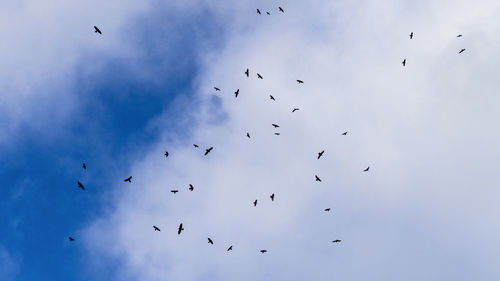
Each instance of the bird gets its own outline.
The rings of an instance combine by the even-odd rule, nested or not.
[[[200,147],[196,144],[194,144],[192,145],[196,148]]]
[[[411,40],[413,37],[413,32],[411,32],[409,36]]]
[[[276,124],[272,124],[272,125],[274,128],[278,128],[280,126]]]
[[[323,181],[316,175],[315,176],[315,180],[319,182]]]
[[[237,89],[234,94],[235,94],[236,99],[237,98],[239,94],[239,89]]]
[[[247,68],[245,72],[246,76],[249,77],[249,69]]]
[[[213,245],[214,244],[212,239],[210,238],[208,238],[208,243],[212,244]]]
[[[214,87],[215,91],[219,91],[221,90],[217,87]]]
[[[249,139],[250,137],[250,135],[247,131],[246,135]]]
[[[271,200],[274,201],[275,194],[273,193],[274,194],[270,195]]]
[[[176,194],[178,191],[179,190],[171,190],[172,193]]]
[[[169,155],[168,151],[166,151],[164,155],[166,156],[164,157],[168,157]]]
[[[94,26],[95,32],[96,33],[98,33],[102,35],[102,33],[100,29],[98,27]]]
[[[284,10],[280,7],[278,7],[280,12],[284,13]]]
[[[324,211],[328,212],[332,209],[331,208],[328,208],[324,209]]]
[[[458,34],[457,37],[457,38],[462,37],[462,34]]]
[[[303,84],[304,82],[301,80],[296,80],[299,84]]]
[[[268,12],[265,13],[268,15],[270,15],[270,13]]]
[[[292,113],[299,110],[299,108],[294,108],[292,111]]]
[[[189,184],[189,190],[192,191],[194,190],[194,186],[191,184]]]
[[[82,188],[80,189],[85,190],[85,188],[82,183],[78,181],[77,183],[79,188]]]
[[[82,167],[85,171],[86,169],[87,168],[85,163],[83,163]]]
[[[464,48],[460,50],[459,53],[459,54],[464,52],[466,49]]]
[[[158,229],[158,227],[153,225],[154,231],[156,231],[160,232],[161,231],[159,227]]]
[[[338,243],[342,241],[340,240],[336,239],[338,240],[334,240],[331,242],[335,243]]]
[[[206,149],[205,154],[206,155],[212,151],[213,149],[213,147],[209,147],[211,148]]]
[[[269,95],[271,100],[274,100],[275,102],[275,98],[271,95]]]
[[[227,251],[231,251],[233,246],[231,245],[227,250]]]
[[[347,132],[342,133],[342,135],[347,135],[348,132],[346,131]]]
[[[253,203],[254,206],[258,205],[257,204],[257,198]]]
[[[260,250],[260,251],[262,254],[267,252],[267,250],[263,249],[264,250]]]
[[[277,133],[273,133],[276,135],[280,135],[280,133],[276,132]]]
[[[183,230],[184,230],[183,225],[182,223],[181,223],[178,228],[178,234],[180,235]]]
[[[402,62],[402,65],[405,66],[406,64],[406,60],[405,58]]]
[[[261,13],[259,9],[257,9],[257,13],[260,14],[261,14]]]
[[[129,178],[124,179],[124,182],[128,182],[131,183],[132,176],[127,177]]]
[[[367,168],[362,171],[366,172],[369,171],[370,167],[369,165]]]
[[[324,150],[320,152],[319,151],[317,159],[320,159],[324,153],[325,151]]]
[[[68,237],[69,241],[71,242],[75,241],[75,239],[71,237]]]
[[[258,73],[257,72],[257,76],[259,79],[263,79],[263,77]]]

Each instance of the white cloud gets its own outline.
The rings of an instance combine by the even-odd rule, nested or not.
[[[114,209],[88,229],[86,238],[92,255],[123,259],[120,275],[139,280],[439,280],[496,280],[500,273],[496,265],[500,251],[495,240],[500,228],[495,216],[500,210],[494,200],[499,196],[497,175],[500,137],[496,69],[500,59],[498,55],[500,24],[495,16],[500,4],[491,0],[472,4],[467,1],[414,2],[388,1],[331,2],[319,1],[283,4],[285,15],[230,17],[232,34],[223,50],[206,54],[204,71],[199,80],[198,98],[205,104],[196,114],[199,122],[189,139],[177,139],[167,132],[162,142],[132,168],[133,184],[118,184]],[[211,88],[216,85],[221,88],[221,107],[214,106]],[[241,4],[233,14],[254,13],[252,5]],[[281,136],[275,136],[271,123],[279,123]],[[180,237],[176,233],[176,228],[182,222],[186,230]],[[210,146],[216,147],[206,158],[203,150]],[[172,153],[167,160],[161,155],[166,148]],[[252,72],[249,79],[242,74],[248,66]],[[324,158],[316,160],[316,153],[324,149]],[[195,184],[195,192],[187,191],[188,183]],[[324,180],[320,183],[313,182],[315,173]],[[160,233],[153,231],[152,224],[163,228]],[[215,245],[208,245],[206,237],[213,237]],[[332,239],[343,239],[340,245],[331,244]],[[235,100],[233,93],[238,87],[241,95]],[[267,197],[272,193],[277,194],[275,203]],[[324,207],[332,207],[333,213],[323,213]],[[264,256],[257,251],[263,248],[270,250]],[[256,71],[264,76],[263,81],[255,78]],[[226,253],[228,245],[234,245],[234,252]],[[413,41],[407,38],[411,31],[416,32]],[[181,190],[176,196],[169,192],[174,188]],[[361,172],[368,164],[372,169],[367,173]],[[301,111],[291,114],[292,107],[299,107]],[[269,93],[276,97],[276,103],[268,99]],[[304,85],[297,85],[296,79],[305,80]],[[409,63],[403,68],[401,64],[403,58]],[[200,149],[192,148],[192,143],[200,144]],[[250,203],[258,198],[257,208]],[[244,137],[248,130],[252,139]],[[459,55],[461,47],[468,50]]]

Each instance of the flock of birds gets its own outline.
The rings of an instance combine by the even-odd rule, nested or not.
[[[184,231],[183,223],[180,223],[177,229],[178,236]],[[205,150],[204,155],[207,156],[215,147],[210,147]],[[317,159],[319,160],[324,154],[326,150],[321,150],[323,151],[318,152]],[[84,186],[79,180],[77,183],[79,189],[85,190]],[[250,77],[250,70],[247,68],[244,72],[247,78]],[[159,232],[162,230],[159,227],[153,224],[153,230]],[[101,30],[96,26],[94,26],[95,33],[102,34]],[[132,175],[122,181],[132,183]],[[321,178],[317,175],[314,175],[316,182],[322,182]],[[214,241],[209,236],[207,239],[209,244],[213,245]],[[188,191],[194,191],[194,187],[191,183],[189,186]],[[256,73],[257,79],[264,79],[260,73]],[[235,97],[236,99],[240,92],[238,88],[234,93]],[[370,171],[370,165],[361,171],[366,172]],[[303,84],[305,82],[297,78],[296,82],[299,84]],[[278,12],[284,13],[284,9],[278,6]],[[274,192],[270,196],[271,201],[274,201],[275,197]],[[256,208],[258,201],[256,198],[252,203]],[[331,242],[334,243],[339,243],[342,241],[340,239],[336,239]],[[227,248],[227,252],[233,250],[233,245],[231,245]],[[412,31],[409,35],[410,40],[414,38],[414,34]],[[276,129],[280,127],[279,125],[273,123],[272,126]],[[457,53],[461,54],[467,49],[463,48]],[[402,66],[406,66],[406,57],[402,62]],[[271,95],[269,95],[271,101],[276,101],[276,99]],[[291,112],[293,113],[299,110],[299,108],[293,108]],[[180,190],[174,189],[170,191],[175,194]],[[217,92],[221,91],[221,89],[215,86],[214,89]],[[169,153],[167,150],[164,154],[165,157],[169,157]],[[87,167],[85,163],[83,163],[82,167],[85,171]],[[69,241],[73,242],[76,240],[72,237],[69,237]],[[347,130],[340,135],[346,136],[348,134]],[[324,211],[327,212],[331,211],[331,208],[325,208]],[[249,138],[251,138],[250,134],[248,131],[245,135]],[[260,252],[265,253],[268,251],[265,249],[261,249]],[[261,15],[261,11],[257,9],[257,14]],[[280,135],[280,132],[275,132],[274,135]],[[196,144],[192,145],[196,148],[200,147]],[[456,36],[458,37],[462,37],[462,33]],[[266,12],[267,16],[271,13]]]

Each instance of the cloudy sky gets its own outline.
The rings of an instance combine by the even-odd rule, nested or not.
[[[0,56],[0,274],[2,280],[146,280],[354,280],[493,280],[500,279],[500,243],[499,166],[500,150],[500,52],[500,2],[491,0],[400,1],[395,0],[231,1],[55,1],[2,1]],[[181,222],[186,230],[179,236],[176,229]],[[102,30],[102,36],[93,32],[94,24]],[[77,188],[78,180],[86,186],[85,192]],[[208,147],[215,147],[207,156],[203,154]],[[132,175],[132,184],[122,181]]]

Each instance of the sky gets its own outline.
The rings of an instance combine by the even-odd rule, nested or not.
[[[496,1],[398,1],[394,0],[326,1],[169,1],[44,1],[27,0],[4,3],[0,16],[3,39],[0,44],[0,183],[0,275],[2,280],[372,280],[498,280],[500,254],[498,213],[500,140],[498,78],[500,59],[500,3]],[[185,227],[181,235],[176,234],[180,222]],[[93,32],[94,24],[102,30],[102,35]],[[85,192],[77,187],[78,180],[85,185]],[[132,175],[131,184],[122,180]]]

